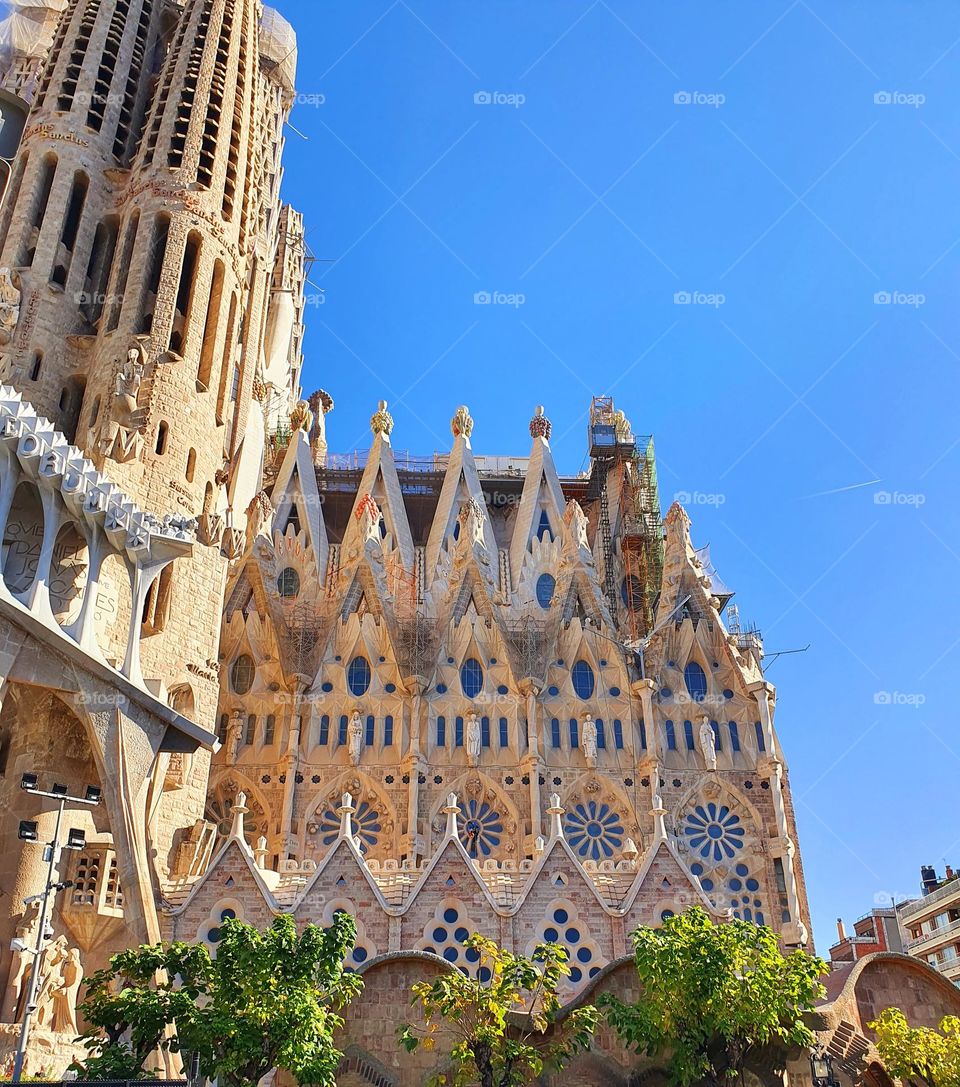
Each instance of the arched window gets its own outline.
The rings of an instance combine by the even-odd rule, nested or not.
[[[374,746],[375,741],[375,717],[372,715],[368,715],[365,724],[365,742],[368,747]]]
[[[462,717],[458,716],[455,720],[455,747],[463,747],[464,743],[464,721]]]
[[[341,746],[346,745],[348,734],[348,719],[346,715],[342,715],[339,720],[338,733],[338,745]]]
[[[624,605],[631,611],[639,610],[643,602],[643,584],[638,576],[631,574],[624,578],[621,587],[621,597]]]
[[[665,732],[667,748],[674,751],[677,749],[676,740],[675,727],[673,721],[667,720],[665,723]]]
[[[684,678],[688,693],[695,702],[703,702],[707,694],[707,679],[703,669],[695,660],[687,663],[684,669]]]
[[[640,745],[642,750],[647,750],[647,741],[645,721],[641,719],[639,723],[639,733]]]
[[[329,715],[322,715],[320,719],[318,738],[318,745],[326,747],[329,743],[330,720]]]
[[[436,747],[445,747],[446,737],[446,726],[445,717],[439,715],[436,720]]]
[[[348,669],[348,686],[353,695],[359,697],[365,694],[369,688],[371,679],[371,671],[370,664],[364,656],[356,656],[350,663]]]
[[[583,700],[588,700],[593,696],[595,688],[595,678],[593,670],[587,661],[580,659],[574,665],[572,671],[572,682],[577,696]]]
[[[481,743],[482,747],[490,747],[490,721],[489,717],[485,716],[481,718]]]
[[[556,580],[550,573],[545,573],[540,575],[536,585],[536,597],[539,604],[543,609],[548,609],[552,602],[556,587]]]
[[[570,718],[569,723],[569,734],[571,750],[576,750],[579,746],[579,721],[575,718]]]
[[[225,744],[229,719],[229,715],[225,713],[220,716],[217,732],[217,738],[221,744]]]
[[[255,672],[255,666],[252,657],[247,654],[243,654],[235,660],[231,670],[231,683],[234,693],[245,696],[250,690],[253,683]]]
[[[161,420],[158,425],[155,448],[157,455],[163,455],[167,449],[168,425],[166,422]]]
[[[683,726],[686,747],[688,751],[695,751],[695,746],[693,728],[692,722],[686,720]]]
[[[274,714],[269,714],[265,720],[263,742],[265,746],[270,746],[274,744],[275,740],[275,734],[276,718]]]
[[[551,721],[551,746],[556,749],[560,748],[561,744],[560,737],[560,724],[558,718],[553,718]]]
[[[731,748],[732,752],[739,752],[741,749],[737,722],[731,720],[728,724],[728,729],[730,738]]]
[[[596,728],[596,744],[598,749],[606,749],[606,743],[605,728],[603,720],[598,718],[595,722]]]
[[[483,669],[479,661],[474,658],[470,658],[462,664],[460,675],[463,694],[468,698],[476,698],[483,688],[484,676]]]
[[[299,595],[300,587],[300,578],[298,573],[294,567],[287,567],[281,573],[278,578],[278,591],[280,596],[284,598],[294,598]]]
[[[187,482],[193,482],[195,476],[196,458],[196,452],[192,447],[188,452],[185,474],[185,478]]]
[[[719,726],[716,721],[711,721],[710,723],[714,734],[715,748],[718,752],[722,750],[722,739],[720,733]]]
[[[757,748],[759,752],[765,752],[765,743],[762,723],[758,720],[755,724],[755,730],[757,742]]]
[[[507,748],[509,745],[509,739],[508,718],[499,718],[499,742],[501,748]]]
[[[388,715],[384,720],[384,732],[383,745],[386,747],[393,745],[393,734],[394,722],[393,717]]]
[[[256,715],[252,714],[247,717],[244,739],[245,745],[252,746],[255,740],[257,719]]]
[[[622,722],[618,719],[613,721],[614,745],[615,749],[622,750],[624,746]]]
[[[537,537],[542,541],[545,537],[551,541],[555,540],[549,517],[546,511],[542,509],[538,525]]]

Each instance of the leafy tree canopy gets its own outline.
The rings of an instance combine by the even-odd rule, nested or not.
[[[198,1055],[202,1074],[226,1087],[249,1087],[275,1067],[289,1071],[300,1084],[333,1087],[341,1054],[332,1043],[333,1034],[343,1023],[337,1012],[363,988],[358,975],[344,972],[343,959],[355,943],[355,921],[341,911],[327,930],[311,924],[299,935],[293,916],[281,915],[263,932],[237,919],[224,920],[215,958],[203,944],[176,943],[144,946],[112,956],[109,967],[87,979],[88,989],[79,1009],[90,1026],[81,1039],[90,1056],[75,1067],[84,1079],[137,1078],[146,1059],[157,1050]]]
[[[901,1080],[921,1079],[931,1087],[960,1087],[960,1018],[953,1016],[943,1017],[937,1030],[924,1027],[911,1027],[902,1011],[897,1008],[887,1008],[868,1026],[877,1033],[877,1047],[883,1064],[890,1075]]]
[[[787,1046],[809,1046],[815,1038],[802,1017],[825,992],[818,979],[828,971],[825,962],[798,950],[785,956],[772,929],[737,920],[715,925],[702,907],[694,907],[665,921],[661,929],[641,928],[632,934],[642,998],[632,1005],[606,993],[598,1003],[607,1009],[608,1019],[626,1044],[652,1058],[665,1058],[668,1075],[674,1087],[688,1087],[701,1079],[715,1085],[732,1078],[741,1078],[748,1055],[754,1049],[777,1041]]]
[[[421,1046],[431,1050],[439,1043],[451,1043],[452,1079],[441,1073],[428,1082],[433,1086],[441,1084],[459,1087],[479,1081],[481,1087],[521,1087],[532,1082],[547,1066],[560,1070],[579,1052],[588,1048],[600,1014],[592,1005],[576,1009],[560,1021],[558,988],[569,973],[566,951],[557,944],[537,945],[531,958],[510,953],[477,933],[463,942],[468,951],[478,951],[477,971],[485,967],[486,982],[453,969],[431,981],[414,984],[412,1004],[420,1006],[425,1020],[423,1025],[401,1027],[400,1042],[409,1053]],[[529,1013],[515,1027],[508,1018],[511,1012]]]

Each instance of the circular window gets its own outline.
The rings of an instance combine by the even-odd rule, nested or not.
[[[556,587],[556,579],[548,573],[544,573],[539,578],[536,585],[536,595],[539,605],[544,609],[548,609],[552,601]]]
[[[300,578],[298,572],[292,567],[287,567],[280,574],[277,582],[279,594],[282,598],[294,598],[298,596],[300,591]]]
[[[255,667],[253,659],[249,654],[242,654],[235,661],[231,669],[231,685],[235,694],[244,695],[248,693],[252,687],[255,674]]]
[[[595,688],[595,677],[592,667],[584,660],[579,660],[574,665],[572,671],[572,680],[575,692],[580,699],[588,700],[593,696]]]
[[[350,663],[348,670],[348,685],[352,694],[359,697],[365,694],[369,687],[371,679],[371,669],[368,660],[361,656],[357,656]]]
[[[460,674],[463,693],[467,698],[475,698],[482,691],[484,677],[482,665],[474,658],[470,658],[462,665]]]

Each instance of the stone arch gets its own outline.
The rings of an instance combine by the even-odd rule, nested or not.
[[[132,604],[132,591],[129,571],[119,553],[111,550],[104,560],[98,576],[94,606],[94,622],[97,644],[105,659],[113,661],[118,668],[124,659],[128,642]]]
[[[49,589],[51,609],[55,618],[63,627],[76,620],[79,615],[86,590],[89,568],[89,555],[87,539],[76,522],[67,520],[61,527],[56,540],[51,563]]]
[[[230,767],[211,782],[208,791],[205,810],[205,818],[217,827],[217,849],[221,846],[230,832],[232,824],[232,813],[237,794],[242,791],[245,795],[247,811],[244,822],[246,842],[253,848],[260,836],[271,837],[271,813],[270,806],[261,790],[246,776]]]
[[[348,791],[353,798],[355,810],[353,817],[354,834],[360,836],[362,853],[369,859],[384,859],[393,856],[397,815],[395,806],[378,782],[369,775],[357,769],[349,769],[319,788],[304,810],[301,839],[303,856],[308,857],[312,854],[323,855],[335,845],[339,832],[340,819],[337,813],[342,803],[342,795]]]
[[[189,720],[194,720],[196,707],[193,689],[190,683],[182,683],[172,687],[168,693],[168,704],[177,712]]]
[[[565,810],[563,818],[564,833],[568,843],[581,860],[619,860],[621,851],[627,837],[632,838],[639,851],[643,853],[643,838],[633,805],[624,788],[615,781],[603,775],[588,770],[569,783],[561,794],[561,803]],[[607,827],[607,834],[592,832]]]
[[[4,529],[2,545],[2,573],[7,589],[14,595],[23,596],[31,587],[35,579],[44,535],[44,511],[38,487],[30,481],[23,480],[18,484]]]
[[[488,775],[475,767],[460,774],[432,807],[429,823],[432,849],[436,849],[445,832],[446,818],[443,812],[449,792],[456,793],[460,807],[458,823],[460,839],[469,854],[480,860],[521,860],[516,846],[523,825],[518,810],[501,786]]]

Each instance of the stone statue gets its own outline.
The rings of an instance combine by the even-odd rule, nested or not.
[[[145,412],[139,407],[139,397],[144,375],[146,358],[143,346],[138,344],[128,350],[125,363],[120,368],[115,379],[114,395],[110,408],[107,436],[101,444],[102,451],[109,457],[121,463],[136,459],[141,453],[143,442],[142,434],[145,424]]]
[[[252,499],[246,511],[247,521],[247,538],[250,545],[260,535],[264,528],[269,526],[275,511],[266,491],[261,490]]]
[[[40,982],[37,989],[35,1020],[37,1026],[51,1030],[55,1029],[52,1022],[55,1000],[63,986],[62,967],[69,954],[68,944],[65,936],[61,934],[49,945],[44,953],[41,965]]]
[[[592,715],[587,714],[582,722],[581,733],[581,745],[583,749],[588,766],[595,767],[597,762],[597,727]]]
[[[451,429],[454,437],[461,437],[469,438],[472,434],[474,423],[467,407],[462,404],[457,410],[451,422]]]
[[[477,765],[480,759],[482,740],[482,733],[480,720],[476,712],[471,712],[467,717],[466,740],[467,751],[469,764],[473,766]]]
[[[243,735],[243,718],[242,711],[238,708],[232,712],[228,725],[225,744],[228,762],[234,765],[237,761]]]
[[[716,737],[712,725],[707,717],[703,716],[700,720],[699,736],[701,749],[705,759],[707,770],[717,771]]]
[[[368,493],[363,495],[356,511],[355,516],[360,525],[364,541],[380,543],[381,539],[380,525],[382,518],[381,511],[374,498]]]
[[[477,499],[471,499],[460,507],[458,519],[461,525],[461,531],[463,535],[470,531],[471,543],[475,545],[484,546],[484,528],[486,517],[486,510]]]
[[[3,1003],[3,1022],[19,1022],[23,1015],[24,1005],[34,958],[32,951],[35,942],[36,928],[40,907],[39,902],[32,902],[27,905],[24,913],[16,927],[16,936],[23,942],[25,949],[13,952],[6,997]]]
[[[21,298],[20,281],[19,275],[8,267],[0,268],[0,345],[5,345],[11,342],[19,319]]]
[[[588,522],[582,508],[577,500],[571,499],[568,503],[564,515],[564,519],[575,543],[578,548],[589,550],[587,531]]]
[[[51,1007],[50,1030],[75,1037],[78,1033],[76,1011],[79,992],[83,979],[83,969],[78,948],[70,947],[60,958],[57,964],[57,975],[51,979],[50,991]]]
[[[356,710],[352,715],[349,725],[348,732],[348,737],[349,753],[351,762],[354,766],[358,766],[360,762],[364,743],[363,725],[360,713]]]

